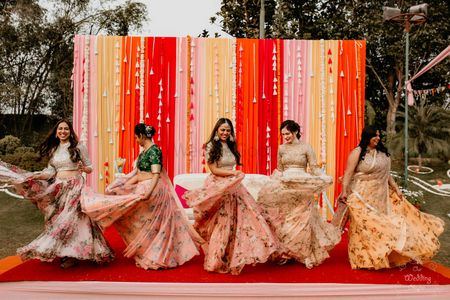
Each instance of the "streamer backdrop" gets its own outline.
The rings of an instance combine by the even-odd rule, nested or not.
[[[233,121],[242,158],[242,170],[247,173],[271,174],[276,165],[277,146],[281,143],[279,125],[283,120],[293,119],[301,125],[302,139],[312,145],[327,174],[333,175],[335,184],[344,171],[347,155],[357,144],[364,122],[365,40],[303,40],[199,38],[87,36],[76,36],[74,40],[74,68],[73,72],[74,102],[73,122],[82,142],[86,144],[96,167],[87,184],[101,192],[115,176],[115,160],[120,157],[126,159],[124,173],[130,171],[139,151],[134,138],[134,125],[142,121],[156,128],[155,142],[163,149],[164,165],[171,179],[176,174],[205,172],[204,144],[218,117],[227,117]],[[327,196],[318,199],[324,217],[331,217],[330,211],[340,190],[340,185],[336,184],[327,190]],[[324,198],[331,199],[327,206]]]

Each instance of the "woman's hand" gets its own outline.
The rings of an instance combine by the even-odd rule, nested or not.
[[[396,194],[401,198],[403,197],[403,195],[399,187],[398,186],[397,184],[394,189]]]
[[[79,161],[77,165],[78,171],[81,173],[88,173],[82,161]]]
[[[30,180],[45,180],[47,179],[45,175],[46,174],[40,173],[42,172],[37,172],[27,178]]]
[[[243,172],[240,170],[236,170],[232,171],[235,173],[231,176],[238,176],[242,174]]]
[[[151,192],[149,193],[144,193],[140,195],[141,200],[145,200],[149,198],[151,194]]]
[[[346,191],[342,191],[338,198],[338,201],[342,203],[347,204],[347,200],[348,194]]]

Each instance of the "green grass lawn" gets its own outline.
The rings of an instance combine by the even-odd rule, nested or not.
[[[435,257],[434,260],[450,268],[450,217],[447,215],[450,214],[450,197],[440,196],[424,191],[424,202],[422,205],[421,210],[439,217],[445,221],[445,228],[443,233],[439,238],[441,244],[441,248],[439,252]],[[433,185],[436,185],[438,180],[445,184],[450,184],[450,179],[445,172],[450,168],[450,165],[444,163],[438,166],[433,166],[434,172],[424,175],[420,175],[409,172],[409,175],[417,177]],[[393,163],[392,169],[400,173],[404,173],[403,165]],[[407,188],[413,190],[421,190],[416,186],[410,183]]]
[[[33,205],[30,201],[14,198],[0,191],[0,258],[11,255],[15,255],[16,249],[29,243],[43,231],[43,226],[44,221],[42,215],[34,204]]]

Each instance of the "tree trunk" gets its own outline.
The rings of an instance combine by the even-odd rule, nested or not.
[[[396,132],[395,127],[396,115],[398,106],[396,104],[395,106],[395,101],[389,101],[389,106],[387,114],[387,126],[386,130],[388,135],[391,136],[395,135]],[[391,104],[392,102],[392,106]]]
[[[388,79],[388,91],[386,96],[388,100],[389,106],[387,117],[387,133],[393,136],[396,132],[395,127],[396,115],[401,99],[401,95],[403,87],[402,81],[403,79],[403,74],[401,70],[401,65],[400,67],[396,67],[395,74],[389,74]],[[395,89],[395,83],[397,84]]]

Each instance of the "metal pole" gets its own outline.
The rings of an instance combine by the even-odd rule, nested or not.
[[[408,81],[409,67],[409,24],[408,20],[405,29],[406,33],[405,58],[405,84],[404,88],[405,98],[405,120],[404,129],[405,149],[404,153],[405,159],[404,157],[405,164],[404,168],[405,180],[405,187],[407,187],[408,183],[408,128],[408,117],[409,119],[408,110],[408,99],[407,95],[406,82]]]
[[[260,39],[264,39],[265,35],[265,25],[264,27],[265,21],[265,7],[264,0],[261,0],[260,14],[259,25],[259,37]]]

